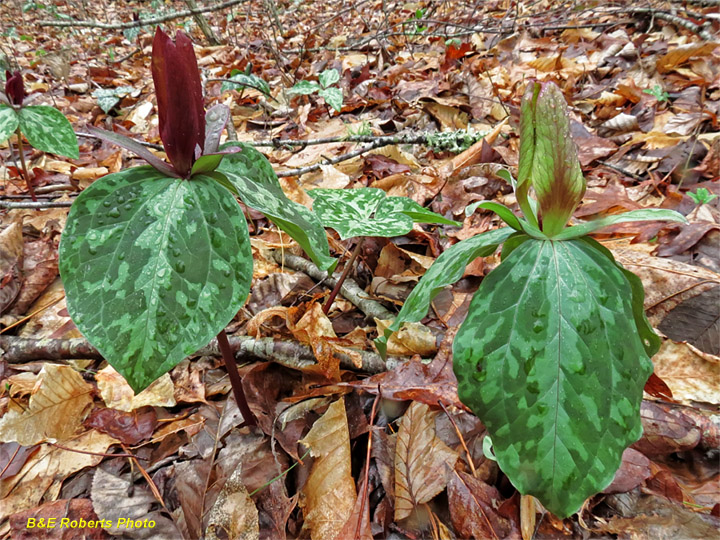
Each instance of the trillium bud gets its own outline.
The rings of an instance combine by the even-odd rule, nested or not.
[[[518,200],[527,218],[528,210],[527,192],[529,187],[533,187],[537,198],[543,233],[550,237],[554,236],[562,230],[584,195],[586,184],[577,155],[577,148],[571,136],[569,120],[565,99],[558,87],[552,82],[540,83],[534,82],[529,85],[522,100],[520,125],[521,139],[518,178]]]
[[[177,32],[175,42],[158,27],[153,41],[152,62],[152,73],[157,100],[160,136],[167,156],[178,174],[185,178],[189,176],[194,161],[199,157],[204,146],[205,128],[205,115],[201,82],[195,55],[190,39],[181,31]]]
[[[6,71],[6,75],[5,92],[10,102],[14,105],[21,105],[26,96],[22,76],[20,71],[16,71],[13,73]]]

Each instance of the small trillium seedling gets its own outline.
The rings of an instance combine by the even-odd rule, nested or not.
[[[605,488],[612,481],[626,447],[638,439],[642,433],[639,411],[644,384],[652,372],[651,356],[659,349],[660,341],[646,319],[643,308],[644,291],[639,279],[615,261],[610,251],[586,235],[606,226],[626,221],[667,220],[684,222],[686,218],[674,211],[653,209],[638,210],[568,227],[567,222],[585,192],[585,183],[570,132],[566,106],[560,90],[552,83],[530,83],[521,106],[519,171],[516,183],[508,173],[503,176],[512,183],[524,218],[517,217],[510,209],[496,202],[482,202],[476,206],[496,212],[509,226],[462,240],[445,251],[432,265],[409,296],[393,324],[375,341],[378,349],[384,356],[389,336],[406,321],[418,321],[426,315],[432,298],[442,289],[460,279],[467,264],[475,258],[490,255],[502,244],[502,263],[484,279],[453,342],[453,361],[460,399],[474,411],[488,429],[499,466],[522,494],[534,495],[555,515],[563,518],[578,510],[586,498]]]
[[[296,239],[322,269],[334,268],[323,226],[310,211],[285,197],[267,159],[250,147],[232,144],[220,149],[220,135],[230,114],[226,106],[218,104],[205,113],[196,58],[189,38],[179,31],[175,43],[158,27],[153,42],[152,72],[157,94],[160,133],[170,164],[160,159],[136,141],[111,132],[92,128],[95,135],[131,150],[150,163],[104,176],[85,189],[72,205],[60,245],[60,272],[64,283],[69,313],[79,329],[136,391],[140,391],[216,336],[228,369],[235,396],[246,423],[255,422],[245,400],[224,329],[246,301],[252,276],[253,262],[247,225],[241,208],[233,195],[240,195],[250,207],[260,210]]]
[[[57,109],[47,106],[33,106],[27,105],[33,96],[27,97],[22,76],[20,71],[11,72],[6,70],[6,80],[4,88],[4,93],[0,93],[0,141],[7,140],[12,134],[16,132],[18,149],[22,169],[32,200],[37,200],[34,191],[31,178],[24,158],[23,135],[26,137],[31,146],[45,152],[75,158],[79,157],[77,139],[70,123]]]

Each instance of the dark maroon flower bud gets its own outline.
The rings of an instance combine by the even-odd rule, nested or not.
[[[177,32],[175,42],[158,27],[153,41],[152,62],[152,72],[158,107],[160,136],[168,158],[179,175],[184,178],[188,177],[194,162],[204,148],[205,126],[205,115],[201,82],[196,59],[190,39],[181,31]]]
[[[11,74],[10,71],[6,71],[6,75],[5,92],[10,102],[14,105],[21,105],[26,96],[22,76],[20,71],[16,71]]]

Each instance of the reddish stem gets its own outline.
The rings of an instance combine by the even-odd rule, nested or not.
[[[33,201],[38,202],[32,185],[32,181],[27,168],[24,156],[24,151],[22,139],[22,135],[19,125],[16,131],[16,133],[18,140],[17,144],[20,158],[23,175],[25,179],[27,187]]]
[[[365,239],[366,238],[361,236],[356,246],[351,255],[350,259],[348,260],[342,273],[326,302],[323,308],[323,312],[327,315],[336,297],[339,293],[342,285],[352,269],[355,261],[359,254]]]
[[[231,383],[236,402],[244,420],[240,427],[247,425],[252,427],[257,425],[257,419],[250,409],[242,385],[241,379],[233,353],[224,330],[222,330],[217,336],[218,343]]]

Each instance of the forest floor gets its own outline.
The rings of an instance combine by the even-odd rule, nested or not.
[[[0,535],[5,538],[364,538],[711,538],[720,528],[720,285],[720,163],[720,6],[713,0],[628,2],[317,0],[267,0],[203,3],[219,7],[204,14],[214,37],[205,35],[182,1],[5,0],[0,7],[0,68],[21,71],[35,104],[55,106],[69,119],[79,138],[80,158],[70,159],[23,147],[39,201],[33,205],[21,174],[15,137],[0,143],[0,445]],[[511,187],[497,173],[502,168],[517,171],[519,104],[530,79],[554,81],[566,97],[588,191],[574,218],[587,219],[639,208],[668,208],[686,215],[688,224],[652,221],[617,225],[595,235],[644,284],[646,316],[663,338],[642,405],[643,437],[626,451],[614,482],[568,519],[557,519],[532,498],[521,496],[484,449],[485,427],[459,400],[451,353],[452,340],[483,277],[500,263],[499,253],[471,263],[458,283],[437,295],[424,321],[410,325],[390,343],[386,365],[371,342],[385,323],[372,315],[396,313],[432,262],[450,245],[502,225],[494,213],[479,210],[467,216],[464,209],[475,201],[494,200],[518,209]],[[192,355],[137,396],[113,367],[91,355],[69,358],[60,352],[70,339],[83,338],[68,315],[58,268],[58,246],[72,200],[95,180],[141,162],[127,151],[87,135],[87,126],[105,127],[149,143],[161,143],[149,61],[155,25],[139,26],[150,17],[161,17],[170,36],[181,28],[192,38],[203,79],[206,106],[228,104],[236,138],[256,145],[272,164],[289,199],[311,207],[308,189],[374,187],[409,198],[463,226],[417,225],[404,237],[367,237],[351,276],[371,302],[365,311],[341,295],[327,317],[319,308],[331,290],[293,242],[260,213],[246,206],[255,266],[249,300],[227,328],[228,335],[252,338],[238,358],[244,389],[259,427],[243,427],[221,356]],[[468,128],[489,134],[485,142],[454,149],[430,144],[381,144],[381,136],[431,134]],[[316,94],[293,95],[287,91],[300,81],[314,81],[326,70],[338,70],[339,107]],[[28,528],[60,518],[113,521],[110,528]],[[355,244],[328,230],[330,247],[342,270]],[[223,87],[235,69],[255,76],[258,87]],[[118,518],[154,521],[154,526],[118,527]]]

